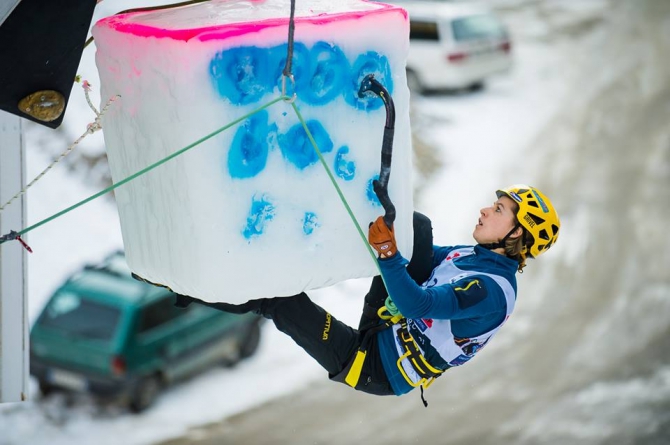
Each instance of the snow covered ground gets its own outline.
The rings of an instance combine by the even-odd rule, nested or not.
[[[435,149],[436,155],[444,164],[444,170],[428,180],[416,207],[433,218],[436,245],[468,242],[480,208],[493,201],[495,188],[514,182],[534,183],[541,187],[544,179],[540,173],[526,171],[521,175],[510,167],[560,106],[562,97],[568,93],[573,80],[565,45],[540,38],[549,31],[539,22],[532,22],[534,26],[513,28],[517,43],[514,50],[517,61],[514,72],[491,81],[483,91],[459,95],[433,95],[415,100],[416,122],[424,131],[423,137]],[[98,407],[84,396],[71,401],[58,396],[42,402],[32,381],[29,402],[0,405],[0,444],[58,445],[63,444],[149,444],[185,433],[190,427],[216,421],[325,378],[325,372],[287,338],[268,323],[264,326],[262,342],[258,354],[233,369],[215,369],[166,391],[151,409],[141,415],[132,415],[115,407]],[[34,231],[27,237],[34,252],[29,258],[29,305],[31,321],[35,318],[54,289],[70,274],[86,263],[98,261],[111,251],[122,247],[118,217],[111,199],[101,198]],[[98,191],[100,187],[83,183],[81,176],[57,167],[28,193],[28,220],[32,224]],[[313,298],[341,320],[355,324],[369,280],[354,280],[312,293]],[[50,162],[50,155],[38,145],[45,143],[43,130],[27,124],[28,177],[32,178]],[[79,135],[93,119],[79,87],[75,86],[64,125],[72,135]],[[563,13],[572,18],[603,11],[606,1],[572,1],[573,10]],[[84,54],[80,71],[83,78],[98,86],[94,62],[94,47],[89,47]],[[108,1],[99,4],[96,19],[138,4],[130,1]],[[95,152],[103,145],[100,133],[86,139],[79,150]],[[572,243],[566,236],[551,254],[558,255]],[[521,1],[499,0],[499,4],[512,8]],[[468,162],[461,162],[461,154],[467,154]]]

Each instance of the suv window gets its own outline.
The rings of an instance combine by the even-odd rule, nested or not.
[[[117,253],[111,255],[107,257],[100,267],[119,276],[130,276],[132,272],[128,266],[125,259],[124,255],[121,253]]]
[[[114,335],[121,315],[119,308],[93,301],[71,292],[61,291],[51,300],[38,323],[42,326],[57,329],[70,335],[92,339],[110,341]]]
[[[411,20],[410,23],[410,40],[438,41],[439,39],[438,27],[436,22],[422,21],[415,21]]]
[[[177,318],[188,311],[174,306],[172,298],[166,296],[166,297],[150,304],[142,310],[140,326],[138,333],[143,333],[173,320]]]
[[[452,22],[452,28],[455,40],[459,41],[480,39],[504,37],[506,33],[505,29],[501,23],[492,15],[483,14],[457,19]]]

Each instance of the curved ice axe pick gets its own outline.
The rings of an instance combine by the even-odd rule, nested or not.
[[[379,180],[373,181],[373,189],[385,211],[384,220],[388,228],[391,228],[396,216],[396,211],[394,206],[389,197],[387,188],[390,175],[392,156],[393,141],[394,135],[395,109],[392,98],[386,89],[375,79],[373,74],[368,74],[362,81],[358,93],[358,97],[363,98],[366,92],[370,91],[374,93],[382,99],[384,103],[386,111],[386,119],[383,136],[381,156],[381,167],[379,176]]]

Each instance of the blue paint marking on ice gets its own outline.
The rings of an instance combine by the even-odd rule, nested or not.
[[[370,93],[362,98],[358,97],[361,80],[370,73],[392,94],[394,88],[388,58],[372,50],[358,55],[353,62],[347,58],[340,47],[320,40],[310,48],[300,42],[296,42],[293,49],[292,68],[295,83],[283,77],[283,69],[286,63],[287,44],[270,47],[240,46],[219,51],[210,61],[209,73],[217,93],[237,106],[251,105],[259,102],[266,95],[282,91],[282,83],[286,84],[284,93],[291,96],[294,92],[309,106],[320,107],[339,99],[358,110],[367,113],[383,107],[383,100]],[[296,124],[283,134],[278,133],[276,124],[270,124],[269,114],[265,109],[248,118],[236,131],[227,154],[226,165],[229,175],[236,179],[254,178],[266,169],[270,149],[279,145],[283,158],[298,169],[303,170],[318,162],[318,156],[302,124]],[[248,240],[263,234],[267,225],[274,217],[276,207],[267,197],[254,195],[243,235]],[[357,172],[356,162],[350,158],[350,146],[344,145],[338,149],[333,161],[335,174],[344,181],[353,181]],[[310,120],[305,123],[322,153],[332,152],[334,145],[330,136],[319,120]],[[320,225],[315,213],[305,212],[302,230],[308,236]],[[381,206],[372,186],[373,177],[367,184],[366,197],[374,206]]]
[[[344,146],[340,147],[337,151],[334,162],[334,166],[335,174],[339,177],[346,181],[350,181],[355,177],[356,169],[356,165],[354,161],[349,160],[347,156],[350,150],[348,146]]]
[[[373,204],[381,207],[381,204],[375,192],[374,193],[373,181],[375,180],[379,180],[379,175],[375,175],[374,177],[369,180],[367,185],[366,192],[367,199]]]
[[[307,235],[311,235],[317,227],[321,227],[319,222],[316,214],[312,212],[305,212],[303,220],[303,232]]]
[[[249,213],[247,217],[246,225],[242,233],[244,237],[248,240],[263,234],[268,223],[270,221],[274,218],[275,212],[275,206],[270,202],[269,198],[265,195],[260,196],[254,195]]]
[[[254,177],[265,168],[268,156],[269,147],[268,138],[278,130],[275,124],[268,126],[268,111],[262,110],[249,118],[240,126],[235,134],[228,153],[227,164],[228,171],[231,177],[239,179]]]
[[[267,49],[249,46],[243,46],[225,50],[216,54],[210,63],[210,74],[220,95],[229,99],[234,105],[246,105],[257,102],[267,93],[271,92],[270,65],[270,60]]]
[[[312,145],[302,124],[296,124],[285,133],[278,136],[278,142],[284,158],[299,169],[303,170],[307,167],[314,164],[318,161],[318,157]],[[306,125],[322,153],[327,153],[333,150],[333,142],[321,123],[315,120],[308,120]]]
[[[302,43],[296,42],[294,43],[291,72],[295,81],[295,85],[287,78],[285,82],[286,89],[285,94],[291,96],[294,92],[302,98],[303,93],[309,86],[305,79],[308,79],[311,67],[311,57],[309,49]],[[283,44],[269,49],[267,55],[271,60],[271,80],[273,83],[273,88],[276,88],[278,92],[282,92],[283,72],[286,62],[287,48],[287,44]]]
[[[353,64],[351,71],[350,86],[345,89],[345,99],[350,105],[355,107],[360,110],[369,111],[375,110],[383,106],[383,101],[372,93],[368,93],[362,98],[358,98],[358,90],[364,77],[369,74],[374,74],[376,80],[380,82],[391,95],[393,92],[393,84],[390,66],[387,58],[374,51],[370,51],[359,56]]]
[[[219,94],[235,105],[248,105],[257,102],[267,94],[282,91],[282,83],[285,82],[285,94],[290,95],[294,92],[305,102],[313,106],[323,106],[340,97],[344,97],[346,103],[362,111],[368,112],[383,107],[383,101],[371,93],[363,98],[358,98],[358,90],[364,76],[372,73],[385,87],[392,94],[393,84],[389,62],[385,56],[373,51],[360,54],[352,64],[340,47],[320,40],[310,48],[299,42],[294,43],[292,62],[292,73],[296,83],[284,79],[283,71],[286,61],[287,45],[283,44],[267,48],[261,48],[254,46],[244,46],[228,48],[217,53],[210,62],[209,71],[215,87]]]
[[[309,82],[306,83],[307,88],[300,92],[301,99],[312,105],[325,105],[343,94],[350,71],[348,60],[340,48],[325,42],[317,42],[310,51],[310,68],[308,76]]]

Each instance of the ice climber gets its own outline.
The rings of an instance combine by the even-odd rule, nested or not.
[[[243,304],[209,303],[179,294],[175,305],[182,307],[195,302],[233,313],[255,312],[273,321],[277,328],[288,335],[327,371],[331,380],[345,383],[361,391],[376,395],[402,395],[417,387],[425,388],[446,370],[466,363],[480,351],[507,320],[514,309],[517,293],[516,272],[522,272],[528,258],[535,258],[550,248],[557,241],[560,224],[558,216],[549,199],[536,188],[525,185],[514,185],[496,192],[497,200],[490,206],[482,208],[472,236],[477,244],[442,247],[434,246],[430,219],[420,213],[414,213],[414,243],[411,261],[407,261],[397,249],[393,229],[387,227],[381,216],[369,228],[368,241],[378,254],[378,261],[383,278],[375,276],[364,302],[362,316],[357,330],[339,321],[311,300],[304,292],[293,296],[252,300]]]

